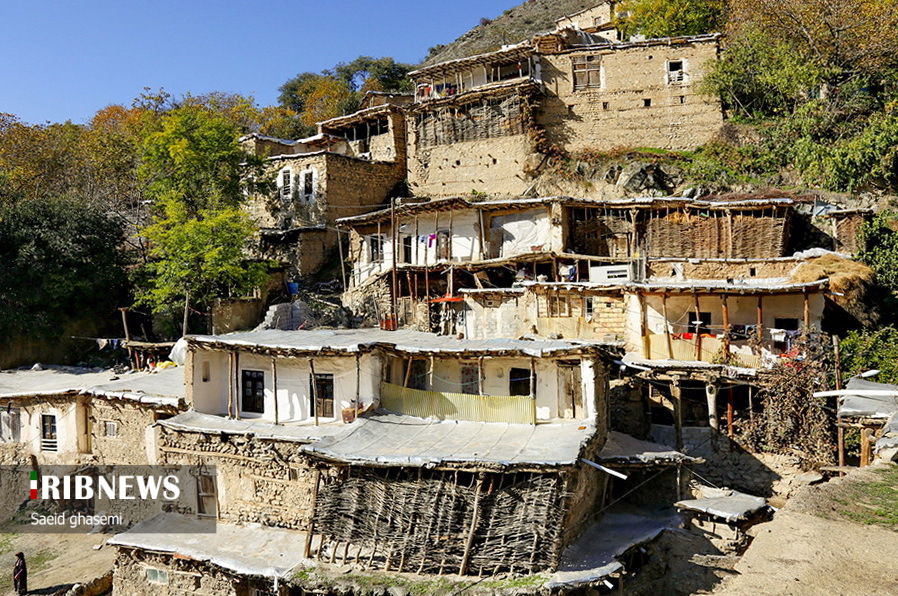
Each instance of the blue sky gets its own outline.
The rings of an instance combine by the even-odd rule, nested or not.
[[[448,43],[478,23],[481,17],[493,18],[516,4],[517,0],[385,1],[334,0],[330,2],[251,0],[143,0],[0,0],[0,112],[9,112],[30,123],[71,121],[82,124],[107,104],[129,104],[145,87],[162,88],[175,96],[216,91],[254,95],[260,105],[276,104],[278,86],[301,71],[317,71],[361,55],[392,56],[399,61],[418,63],[433,44]]]

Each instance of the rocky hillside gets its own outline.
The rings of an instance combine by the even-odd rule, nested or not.
[[[505,44],[517,43],[535,34],[553,29],[555,20],[566,15],[572,14],[597,4],[597,0],[528,0],[507,10],[501,15],[488,22],[488,15],[481,15],[484,24],[478,25],[449,44],[433,46],[422,65],[428,65],[448,60],[480,54],[498,49]]]

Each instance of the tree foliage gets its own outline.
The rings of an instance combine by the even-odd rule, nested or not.
[[[893,326],[887,326],[877,329],[868,329],[852,331],[840,342],[842,372],[845,378],[859,374],[868,370],[875,369],[881,371],[873,381],[887,383],[898,384],[898,330]]]
[[[229,105],[230,115],[202,100],[192,100],[161,115],[158,130],[144,137],[142,159],[139,172],[146,186],[146,194],[154,204],[153,224],[142,231],[150,242],[150,260],[138,274],[138,302],[151,306],[155,312],[169,311],[186,300],[208,309],[215,297],[242,296],[260,284],[266,267],[262,264],[250,262],[245,252],[254,230],[247,215],[240,210],[249,183],[264,184],[261,161],[243,150],[238,141],[240,130],[237,121],[245,117],[246,104],[234,103]]]
[[[293,77],[280,86],[279,104],[282,108],[290,110],[297,114],[306,136],[314,133],[317,122],[356,111],[366,91],[407,92],[412,91],[412,83],[407,74],[414,68],[410,64],[399,63],[390,57],[375,58],[368,56],[360,56],[349,63],[339,63],[332,69],[326,69],[320,73],[304,72]]]
[[[70,199],[21,199],[0,205],[0,279],[5,280],[0,286],[0,337],[9,338],[15,335],[26,335],[36,337],[54,337],[70,321],[92,317],[108,317],[116,314],[114,309],[124,302],[127,293],[126,256],[122,249],[123,229],[120,220],[101,209]]]
[[[861,227],[860,236],[861,249],[856,257],[873,269],[877,276],[878,282],[893,292],[898,292],[898,230],[898,213],[887,210],[878,213],[871,222],[867,222]]]
[[[619,12],[626,14],[626,18],[618,19],[617,24],[625,39],[637,34],[650,38],[703,34],[720,30],[723,24],[726,7],[726,0],[626,0],[620,5]]]

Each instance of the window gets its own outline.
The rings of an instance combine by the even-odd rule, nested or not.
[[[168,584],[169,580],[168,571],[160,569],[152,568],[149,567],[145,569],[146,574],[146,578],[148,583],[159,584]]]
[[[103,424],[104,432],[104,436],[111,438],[117,437],[117,422],[113,421],[104,421]]]
[[[548,317],[567,317],[571,315],[570,310],[570,304],[567,295],[550,294],[548,297]]]
[[[690,324],[689,331],[693,333],[706,334],[711,332],[710,328],[711,320],[711,312],[698,312],[698,318],[696,318],[696,314],[694,311],[689,313],[690,319]]]
[[[214,475],[207,473],[201,473],[197,478],[197,514],[202,516],[217,517],[217,494],[216,479]]]
[[[280,194],[282,199],[286,201],[290,200],[292,197],[292,169],[286,168],[281,171],[280,182]]]
[[[463,394],[478,395],[481,393],[480,388],[480,370],[478,365],[474,364],[462,364],[461,369],[461,390]]]
[[[686,82],[685,62],[681,60],[672,60],[667,63],[667,84],[683,83]]]
[[[585,318],[590,319],[594,316],[594,311],[595,307],[594,298],[592,297],[585,297],[584,300],[584,312]]]
[[[412,263],[413,255],[413,236],[402,236],[402,250],[401,254],[403,263]]]
[[[202,361],[202,382],[209,382],[210,378],[211,378],[210,363],[209,361]]]
[[[784,318],[776,317],[774,320],[774,328],[779,329],[790,331],[795,331],[800,328],[799,323],[799,319],[795,318]]]
[[[609,102],[602,102],[602,109],[605,111],[609,110],[610,106]]]
[[[685,104],[686,102],[686,97],[681,95],[678,99],[680,104]]]
[[[509,375],[509,395],[514,396],[530,396],[531,374],[530,369],[520,368],[511,368]],[[533,381],[535,386],[536,379],[534,377]]]
[[[242,411],[252,413],[264,413],[264,372],[260,371],[244,370],[242,373]]]
[[[307,170],[302,173],[302,198],[306,201],[312,201],[315,197],[315,172],[312,170]]]
[[[601,87],[601,60],[599,55],[586,55],[584,56],[574,56],[572,60],[573,68],[574,90],[578,90]]]
[[[310,391],[311,403],[311,413],[320,417],[327,418],[332,418],[334,415],[334,378],[333,374],[316,374],[312,380],[314,384]]]
[[[41,447],[42,451],[56,452],[58,448],[57,435],[57,423],[56,416],[52,414],[43,414],[41,417]]]
[[[649,98],[644,98],[643,101],[643,107],[651,107],[652,103],[652,100]]]
[[[369,257],[370,262],[375,263],[383,262],[383,249],[384,235],[372,235],[368,237]]]
[[[419,390],[428,390],[428,377],[427,364],[425,360],[412,360],[410,364],[411,370],[407,370],[408,378],[408,387]]]
[[[0,442],[7,443],[20,441],[20,411],[16,408],[8,406],[0,411]]]

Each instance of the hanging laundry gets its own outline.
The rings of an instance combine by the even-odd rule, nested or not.
[[[696,335],[692,332],[681,333],[682,339],[687,340],[693,340],[695,336]]]
[[[437,233],[433,233],[428,236],[428,247],[432,247],[437,237]]]
[[[780,329],[771,328],[770,330],[771,339],[775,342],[785,342],[786,338],[786,330]]]
[[[99,350],[103,350],[107,345],[109,341],[109,340],[102,338],[96,338],[95,340],[98,346]]]
[[[785,332],[786,337],[785,338],[786,343],[787,351],[792,349],[796,342],[796,341],[802,334],[801,330],[789,330]]]

